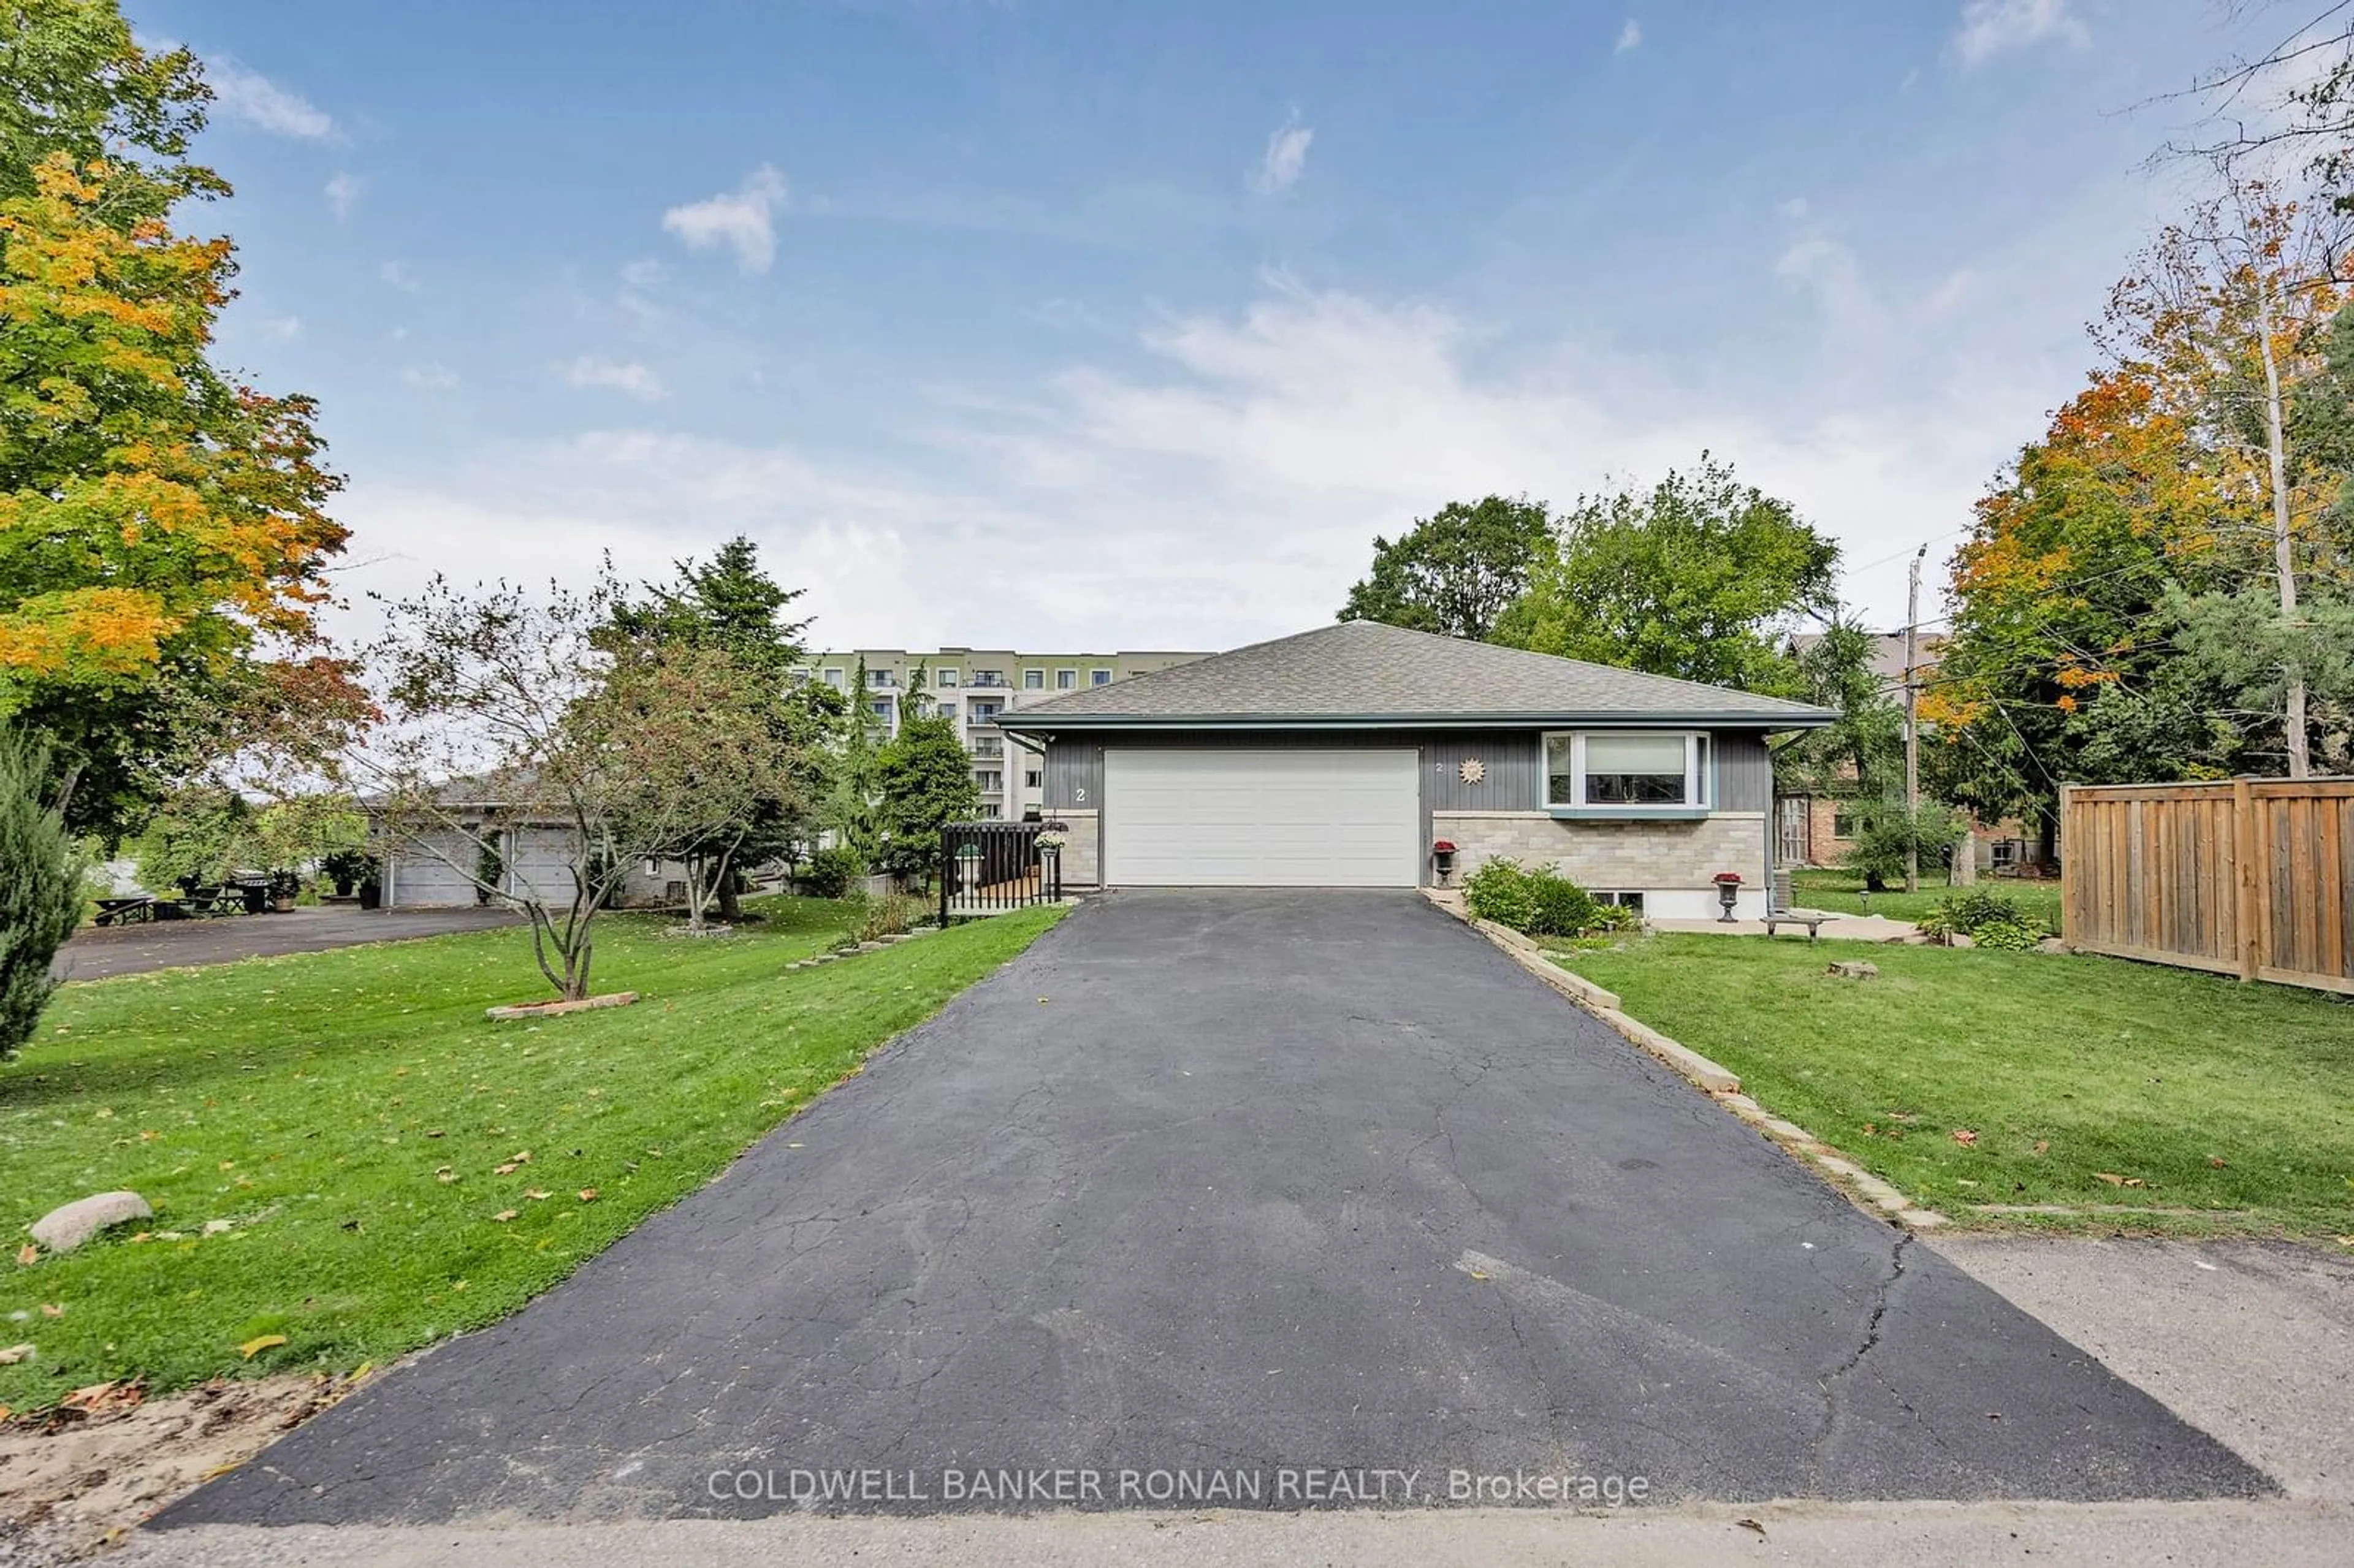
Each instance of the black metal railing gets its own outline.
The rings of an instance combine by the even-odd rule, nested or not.
[[[1061,900],[1060,849],[1051,845],[1042,849],[1039,841],[1050,823],[987,821],[948,824],[941,831],[942,858],[939,878],[941,923]]]

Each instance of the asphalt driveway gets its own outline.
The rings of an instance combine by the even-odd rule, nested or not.
[[[444,935],[521,923],[522,915],[503,907],[362,910],[351,906],[321,906],[278,912],[86,928],[77,931],[54,957],[52,973],[64,980],[85,980],[178,967],[222,963],[250,958],[312,952],[375,942]]]
[[[2264,1493],[2264,1478],[1927,1248],[1868,1216],[1416,895],[1379,894],[1163,893],[1101,897],[764,1141],[716,1183],[641,1228],[522,1314],[399,1370],[164,1515],[162,1524],[726,1515],[787,1510],[811,1484],[877,1493],[825,1505],[921,1510],[1055,1501],[1016,1476],[971,1495],[976,1467],[1096,1471],[1106,1506],[1161,1500],[1120,1485],[1260,1487],[1267,1506],[1299,1506],[1304,1469],[1335,1467],[1398,1501],[1445,1499],[1458,1473],[1642,1482],[1649,1498],[2181,1498]]]

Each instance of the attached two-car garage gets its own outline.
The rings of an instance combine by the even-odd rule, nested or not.
[[[1419,881],[1424,850],[1418,753],[1414,747],[1202,748],[1112,746],[1103,750],[1103,881],[1111,886],[1415,886]]]

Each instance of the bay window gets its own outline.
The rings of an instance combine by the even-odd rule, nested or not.
[[[1553,732],[1543,737],[1547,808],[1557,810],[1639,812],[1646,810],[1704,810],[1708,804],[1709,738],[1705,733],[1647,731]]]

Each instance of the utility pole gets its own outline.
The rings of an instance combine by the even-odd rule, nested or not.
[[[1904,742],[1905,749],[1905,799],[1907,838],[1905,870],[1905,890],[1908,895],[1919,892],[1918,821],[1919,811],[1917,715],[1917,651],[1918,603],[1921,568],[1929,546],[1925,542],[1914,556],[1908,573],[1908,608],[1905,632]]]

